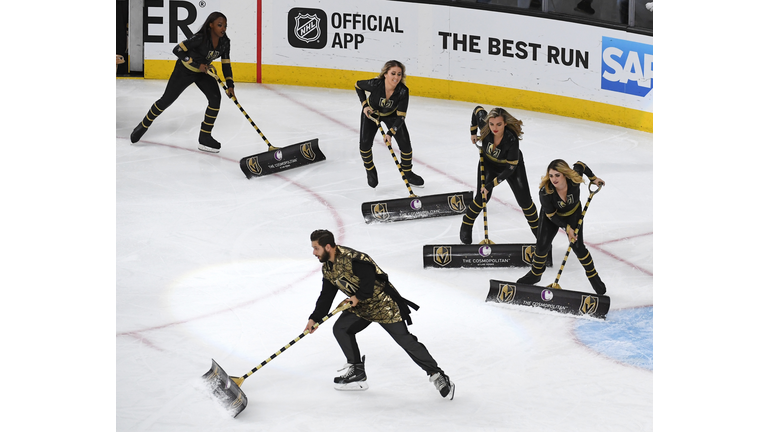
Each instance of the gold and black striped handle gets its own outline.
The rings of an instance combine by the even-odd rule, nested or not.
[[[246,112],[234,96],[229,96],[253,127],[259,134],[264,141],[268,146],[270,151],[278,150],[279,148],[272,145],[254,122]],[[221,81],[214,67],[212,65],[208,67],[207,74],[215,78],[224,90],[226,95],[227,88],[225,83]]]
[[[377,124],[380,132],[400,173],[403,180],[409,192],[411,198],[418,197],[413,192],[409,182],[406,177],[399,161],[395,154],[390,142],[386,138],[386,134],[383,130],[381,126],[380,120],[373,117],[369,117]]]
[[[255,372],[263,367],[268,363],[297,342],[305,336],[310,333],[310,330],[305,330],[303,333],[291,341],[267,359],[247,373],[241,377],[230,377],[238,386],[242,385],[243,381]],[[315,329],[320,325],[336,314],[351,307],[351,303],[345,301],[344,303],[325,316],[323,318],[320,322],[315,323],[312,328]]]
[[[584,216],[594,195],[599,192],[602,187],[601,185],[598,185],[597,189],[593,191],[592,188],[592,184],[590,184],[589,187],[590,194],[586,202],[580,218],[577,224],[577,226],[574,232],[574,235],[578,235],[578,233],[582,224]],[[555,281],[551,284],[547,286],[556,289],[561,289],[561,287],[558,283],[562,273],[573,244],[573,242],[570,242],[562,263],[558,272]]]
[[[487,200],[486,195],[481,193],[483,201],[483,205],[482,209],[483,211],[484,233],[485,237],[484,240],[480,241],[479,244],[494,244],[494,242],[489,239],[488,229],[487,212]],[[481,184],[481,188],[485,185],[485,172],[483,152],[482,146],[479,147],[480,155],[480,162]]]

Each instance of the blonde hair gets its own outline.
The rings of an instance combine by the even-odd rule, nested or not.
[[[570,167],[567,162],[561,159],[555,159],[548,166],[545,175],[542,176],[539,188],[545,188],[546,193],[553,193],[553,186],[549,178],[549,173],[551,169],[559,172],[565,176],[569,180],[575,183],[584,183],[583,177]]]
[[[378,78],[383,78],[391,68],[396,66],[400,68],[402,72],[401,83],[405,84],[406,78],[406,70],[404,64],[396,60],[391,60],[386,62],[382,68]]]
[[[495,118],[500,116],[503,117],[505,124],[505,128],[509,129],[515,132],[518,140],[522,140],[523,133],[522,128],[523,122],[517,119],[502,108],[496,107],[491,110],[486,116],[486,124],[482,127],[480,137],[482,141],[490,132],[489,122],[491,118]]]

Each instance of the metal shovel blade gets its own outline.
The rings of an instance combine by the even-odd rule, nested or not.
[[[216,361],[212,359],[212,365],[210,370],[203,375],[203,378],[208,385],[213,394],[230,414],[235,417],[247,407],[247,397],[241,389],[223,369]]]

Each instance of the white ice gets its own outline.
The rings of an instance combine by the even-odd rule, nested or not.
[[[328,160],[263,178],[246,179],[237,165],[242,157],[267,150],[264,142],[232,102],[224,97],[214,131],[223,148],[217,156],[197,151],[197,135],[207,100],[192,86],[156,120],[139,144],[131,144],[128,135],[164,90],[165,81],[123,79],[116,82],[116,427],[118,431],[486,431],[650,431],[653,427],[653,372],[600,355],[577,340],[573,328],[587,319],[485,301],[490,279],[517,280],[527,269],[423,269],[421,246],[438,242],[458,243],[459,216],[382,224],[365,224],[360,210],[363,202],[407,197],[407,190],[380,135],[373,148],[381,184],[375,189],[368,188],[358,149],[359,104],[352,88],[344,90],[238,83],[237,99],[273,145],[284,146],[316,137]],[[610,295],[612,311],[653,305],[653,135],[613,126],[506,107],[524,122],[523,150],[534,200],[538,182],[552,158],[586,162],[607,184],[592,201],[585,219],[584,237]],[[330,381],[345,361],[333,337],[331,320],[245,380],[242,387],[250,402],[237,419],[228,418],[198,385],[214,358],[230,375],[241,376],[302,333],[321,286],[320,265],[311,253],[309,233],[318,227],[334,231],[338,242],[369,253],[388,274],[401,293],[421,306],[410,328],[457,385],[454,401],[442,400],[425,375],[378,326],[372,325],[358,336],[362,351],[367,356],[368,392],[335,392]],[[427,187],[413,190],[420,195],[473,190],[478,152],[469,140],[470,103],[411,97],[407,121],[414,147],[414,171],[423,176]],[[496,190],[488,206],[489,238],[497,243],[531,242],[533,238],[511,191],[504,185]],[[592,292],[579,262],[571,255],[559,284],[567,289]],[[548,269],[541,283],[553,281],[568,243],[562,232],[553,243],[554,268]],[[475,242],[484,236],[480,220],[474,228]]]

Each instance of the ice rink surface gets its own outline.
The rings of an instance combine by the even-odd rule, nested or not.
[[[197,136],[207,100],[194,85],[156,120],[140,142],[131,145],[128,135],[165,88],[165,81],[120,79],[116,83],[116,423],[117,431],[291,431],[314,430],[355,431],[650,431],[653,423],[653,134],[580,120],[506,108],[524,122],[522,146],[535,203],[538,182],[550,160],[585,161],[607,184],[591,202],[582,232],[612,301],[606,321],[484,301],[492,279],[514,281],[528,269],[424,269],[422,262],[423,244],[458,243],[459,216],[366,225],[361,212],[362,202],[408,197],[407,190],[381,137],[377,135],[373,151],[381,182],[375,190],[368,187],[358,149],[359,103],[353,89],[345,90],[238,83],[237,99],[273,145],[285,146],[316,137],[328,160],[248,181],[237,165],[242,157],[266,151],[266,145],[234,104],[224,96],[213,135],[223,144],[219,155],[197,151]],[[456,384],[455,400],[443,400],[423,373],[378,325],[372,325],[358,336],[371,388],[365,392],[334,391],[331,380],[345,361],[333,337],[331,320],[245,380],[242,388],[250,400],[247,409],[231,420],[201,388],[200,379],[214,359],[231,375],[242,376],[302,333],[321,287],[320,265],[311,253],[309,233],[318,228],[333,230],[339,243],[371,254],[403,295],[421,306],[410,328]],[[478,104],[411,97],[407,120],[414,147],[414,170],[425,179],[426,187],[413,189],[420,196],[473,190],[478,153],[469,139],[470,112]],[[532,242],[533,237],[509,187],[501,185],[488,205],[489,238],[497,243]],[[592,293],[579,261],[571,255],[559,283],[566,289]],[[554,267],[547,270],[541,284],[553,282],[568,244],[562,232],[553,242]],[[481,220],[474,228],[475,243],[484,237]]]

